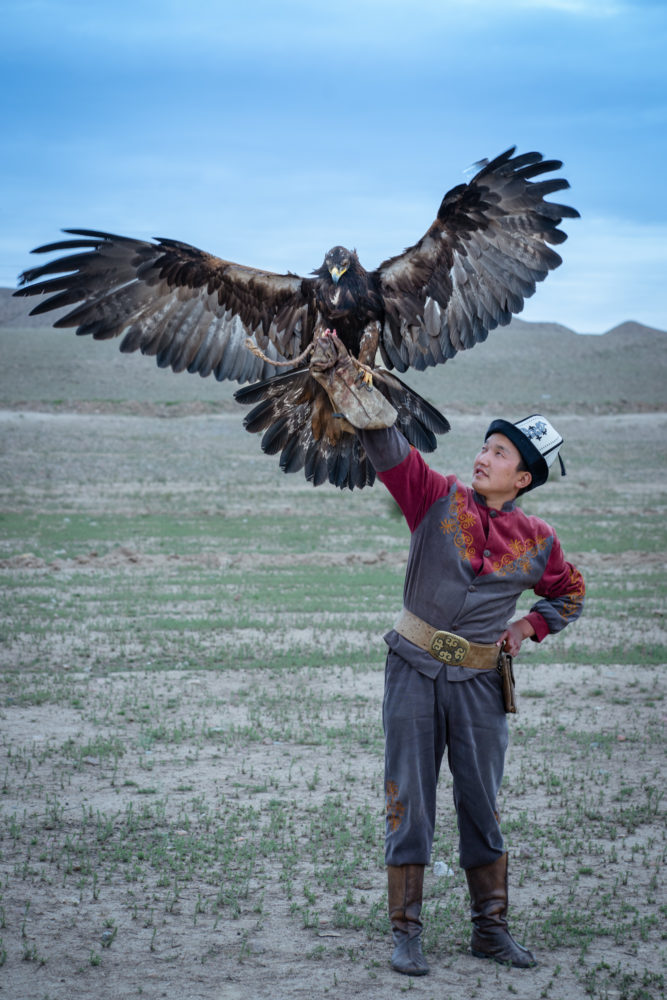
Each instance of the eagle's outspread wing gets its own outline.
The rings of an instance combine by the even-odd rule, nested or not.
[[[567,235],[557,228],[563,218],[579,217],[576,209],[544,200],[546,195],[570,187],[564,178],[541,179],[541,175],[561,168],[560,160],[545,161],[537,151],[516,156],[514,146],[490,162],[481,161],[479,170],[469,183],[452,188],[443,198],[437,217],[421,240],[402,254],[385,261],[373,274],[381,291],[385,310],[380,345],[385,362],[403,372],[409,367],[420,369],[440,363],[483,340],[492,328],[508,324],[547,273],[561,263],[561,257],[548,245],[562,243]]]
[[[286,361],[296,356],[311,339],[315,321],[312,281],[292,274],[280,275],[226,261],[184,243],[164,238],[150,242],[89,230],[65,230],[76,237],[37,248],[36,253],[81,250],[22,273],[19,295],[47,294],[48,298],[36,305],[33,314],[70,306],[75,307],[53,325],[60,327],[77,327],[77,334],[89,334],[98,339],[109,339],[124,334],[121,350],[155,355],[158,365],[205,376],[213,373],[218,380],[250,381],[268,376],[274,369],[245,348],[248,336],[272,360]]]

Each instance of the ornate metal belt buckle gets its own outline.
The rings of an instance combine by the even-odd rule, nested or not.
[[[431,655],[440,661],[447,664],[461,664],[465,659],[470,649],[469,642],[463,638],[447,631],[440,630],[435,632],[431,640],[429,651]]]

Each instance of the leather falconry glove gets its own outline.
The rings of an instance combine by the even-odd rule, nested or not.
[[[392,426],[398,417],[397,411],[373,383],[371,370],[362,365],[351,356],[335,331],[327,331],[315,341],[309,368],[311,376],[324,388],[334,408],[335,414],[344,417],[352,427],[360,429],[378,429]]]

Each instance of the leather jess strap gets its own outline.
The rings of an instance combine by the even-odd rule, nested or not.
[[[448,664],[457,664],[467,668],[485,670],[497,668],[501,651],[497,645],[475,643],[448,631],[436,629],[409,611],[404,607],[394,627],[399,634],[418,647],[432,655],[436,660]]]

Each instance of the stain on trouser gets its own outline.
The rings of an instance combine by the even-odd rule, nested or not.
[[[449,682],[444,668],[435,679],[422,675],[394,652],[389,652],[386,665],[384,702],[386,819],[385,860],[387,865],[429,864],[435,828],[436,790],[442,760],[446,749],[458,822],[460,864],[464,869],[493,862],[504,850],[497,812],[496,799],[502,779],[508,732],[499,676],[496,671],[475,671],[468,681]]]

